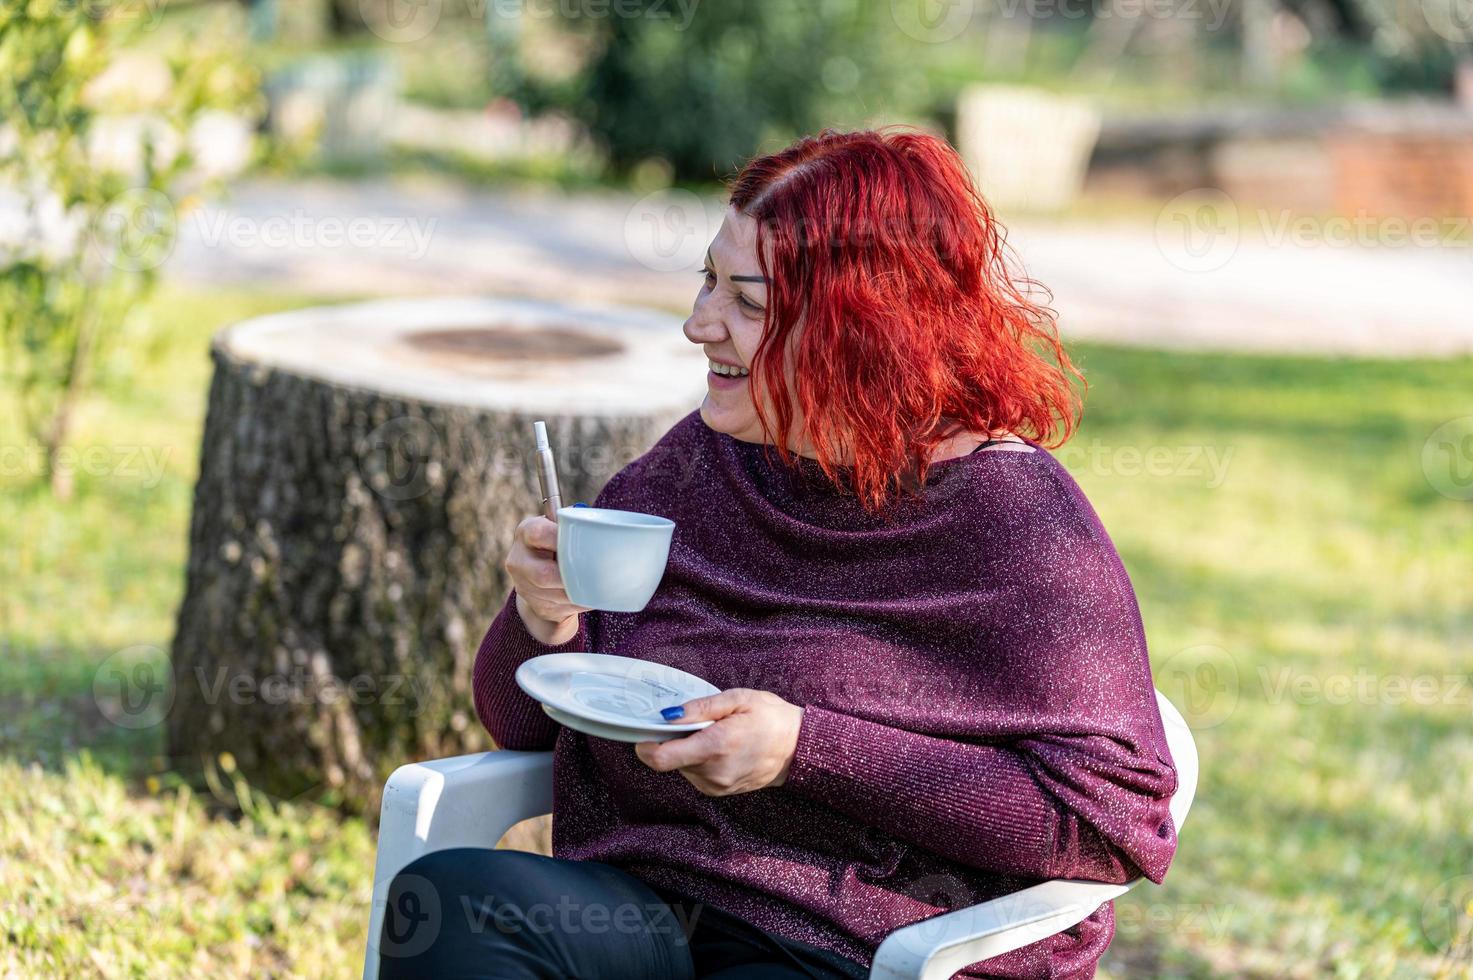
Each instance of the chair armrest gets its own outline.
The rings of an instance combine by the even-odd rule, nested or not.
[[[493,848],[510,827],[522,820],[552,812],[552,752],[500,750],[405,765],[394,771],[386,784],[382,800],[364,980],[376,980],[378,972],[378,942],[388,890],[395,874],[424,854],[456,847]]]
[[[409,860],[426,853],[454,847],[493,847],[511,826],[522,820],[552,812],[552,752],[500,750],[403,765],[390,776],[382,798],[378,853],[383,854],[385,842],[406,845],[414,851]]]
[[[1061,880],[1049,881],[979,904],[923,920],[891,932],[877,949],[869,976],[875,980],[945,980],[965,966],[1017,949],[1073,926],[1093,913],[1103,903],[1124,894],[1142,878],[1125,885],[1089,881]]]
[[[1119,897],[1144,879],[1139,877],[1126,884],[1061,879],[1046,882],[976,905],[926,919],[890,933],[876,951],[869,975],[876,980],[945,980],[967,965],[1015,950],[1080,923],[1106,901]],[[1178,777],[1178,785],[1169,807],[1179,833],[1194,802],[1199,772],[1198,751],[1190,729],[1178,709],[1159,690],[1155,693]]]

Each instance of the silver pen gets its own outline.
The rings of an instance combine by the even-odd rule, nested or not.
[[[538,474],[545,516],[555,522],[558,509],[562,507],[553,454],[548,441],[545,421],[535,421],[534,426],[538,464]]]

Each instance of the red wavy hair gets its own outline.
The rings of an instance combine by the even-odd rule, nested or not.
[[[731,183],[731,206],[755,220],[758,261],[769,283],[764,329],[751,369],[771,398],[778,418],[772,426],[760,396],[753,401],[766,438],[789,465],[795,454],[772,432],[789,433],[795,419],[783,362],[792,357],[793,383],[808,439],[825,477],[858,496],[866,511],[881,511],[900,492],[921,494],[932,453],[956,428],[943,429],[943,418],[977,432],[1015,431],[1053,448],[1073,434],[1082,402],[1069,377],[1084,379],[1061,347],[1053,309],[1028,297],[1039,284],[1010,270],[1003,234],[956,151],[945,141],[924,133],[889,128],[877,131],[823,132],[748,163]]]

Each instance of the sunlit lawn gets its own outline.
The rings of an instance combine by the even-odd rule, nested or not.
[[[215,819],[216,801],[192,794],[161,768],[162,731],[116,727],[100,714],[91,695],[96,666],[111,653],[139,644],[167,649],[182,588],[189,508],[209,376],[208,339],[214,328],[243,316],[302,304],[290,297],[166,295],[153,304],[157,323],[149,356],[137,358],[131,379],[108,379],[78,420],[75,499],[62,506],[24,476],[34,460],[7,404],[0,414],[0,444],[7,452],[0,478],[0,786],[0,975],[34,977],[349,976],[361,961],[373,850],[362,821],[341,821],[329,811],[249,797],[251,816],[242,820]],[[228,782],[220,791],[225,802],[238,799]]]
[[[1198,801],[1165,887],[1143,886],[1119,904],[1120,929],[1106,964],[1111,976],[1462,976],[1468,961],[1451,959],[1448,907],[1458,876],[1473,873],[1473,685],[1471,681],[1473,505],[1438,493],[1422,471],[1423,445],[1439,424],[1473,412],[1473,362],[1357,362],[1162,353],[1084,346],[1077,351],[1092,382],[1084,430],[1062,451],[1119,545],[1140,596],[1159,684],[1195,721],[1204,765]],[[100,717],[91,699],[93,672],[110,653],[138,644],[167,648],[180,595],[190,499],[208,375],[207,338],[216,327],[248,314],[302,304],[302,298],[167,293],[153,304],[158,333],[127,379],[111,378],[81,413],[76,446],[97,448],[65,506],[26,482],[24,444],[8,404],[0,416],[0,444],[10,452],[0,475],[0,786],[0,973],[26,975],[178,976],[233,975],[355,976],[360,964],[373,850],[364,826],[306,806],[260,802],[247,820],[224,820],[160,769],[161,732],[121,730]]]

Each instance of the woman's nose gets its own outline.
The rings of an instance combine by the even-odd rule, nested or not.
[[[724,340],[727,334],[718,316],[714,316],[707,301],[707,296],[703,295],[696,299],[692,313],[683,324],[683,332],[692,343],[703,344]]]

